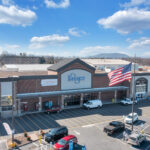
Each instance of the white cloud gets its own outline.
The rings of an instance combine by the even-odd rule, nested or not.
[[[84,32],[86,31],[80,30],[78,28],[74,27],[72,29],[71,27],[68,31],[69,34],[73,36],[79,37],[88,33]]]
[[[150,57],[150,52],[146,52],[141,55],[143,57]]]
[[[15,44],[13,45],[6,44],[5,48],[9,50],[10,49],[16,49],[20,48],[20,46]]]
[[[114,52],[112,53],[116,52],[119,52],[121,49],[119,47],[115,46],[88,46],[90,47],[85,47],[84,49],[80,51],[80,56],[93,56],[101,53],[105,53]]]
[[[150,0],[132,0],[129,2],[127,2],[123,4],[121,4],[121,6],[126,8],[139,6],[140,5],[150,5]]]
[[[131,41],[133,40],[130,40],[130,44],[128,48],[129,49],[136,50],[147,51],[145,50],[149,51],[150,49],[150,38],[144,37],[141,38],[136,40]]]
[[[103,18],[98,20],[97,23],[107,29],[107,28],[111,28],[117,30],[117,32],[121,33],[122,34],[127,34],[133,32],[140,32],[142,30],[146,29],[150,29],[150,11],[143,10],[139,10],[134,8],[135,9],[121,10],[115,13],[111,16],[107,18]]]
[[[57,3],[52,0],[45,0],[45,3],[48,8],[66,8],[70,6],[70,0],[61,0],[59,1],[61,2]]]
[[[2,4],[5,5],[12,5],[14,2],[11,0],[1,0]]]
[[[23,9],[16,7],[18,6],[11,5],[13,6],[8,6],[8,7],[0,5],[0,24],[5,24],[25,26],[33,24],[32,23],[36,18],[36,14],[32,11],[28,9]]]
[[[2,53],[3,49],[0,45],[0,53]]]
[[[29,48],[33,49],[37,49],[42,48],[47,46],[56,44],[63,43],[69,40],[69,37],[67,36],[62,36],[57,34],[53,34],[53,35],[44,36],[38,37],[32,37],[30,41],[31,45],[30,43]]]
[[[3,44],[5,45],[1,45],[0,48],[0,53],[4,53],[2,54],[7,53],[15,53],[16,52],[21,48],[20,45],[14,44]]]

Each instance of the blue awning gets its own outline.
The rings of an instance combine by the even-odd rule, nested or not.
[[[117,91],[115,90],[120,91],[124,91],[128,89],[128,87],[122,86],[118,86],[114,87],[110,87],[98,88],[82,89],[71,90],[57,91],[51,91],[43,92],[27,93],[21,93],[16,95],[16,98],[21,99],[31,98],[42,97],[56,96],[65,95],[83,93],[91,93],[98,92],[102,92]]]

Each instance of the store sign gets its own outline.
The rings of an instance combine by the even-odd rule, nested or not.
[[[75,84],[79,84],[80,82],[85,80],[85,76],[78,76],[78,75],[74,73],[70,73],[72,74],[68,75],[68,81],[70,82],[74,82]]]
[[[61,74],[61,90],[77,89],[84,88],[91,88],[91,73],[85,70],[79,69],[73,69],[75,70],[70,70]]]
[[[57,79],[42,79],[41,82],[41,86],[56,86],[57,84]]]

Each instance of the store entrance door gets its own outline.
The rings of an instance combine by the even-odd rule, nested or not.
[[[79,105],[80,107],[80,103],[81,95],[77,94],[79,95],[71,95],[67,96],[69,95],[65,96],[64,101],[64,107],[78,106]]]

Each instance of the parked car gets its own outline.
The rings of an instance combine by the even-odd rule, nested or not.
[[[124,105],[129,105],[133,104],[133,101],[131,99],[127,98],[124,99],[119,102]],[[134,103],[137,103],[137,100],[134,100]]]
[[[138,133],[133,132],[129,137],[129,138],[127,142],[132,145],[139,146],[140,146],[140,144],[146,140],[146,136],[144,134]]]
[[[132,124],[132,114],[131,112],[128,116],[124,116],[124,122],[130,124]],[[138,114],[137,113],[133,113],[133,123],[138,120]]]
[[[55,142],[63,137],[68,135],[68,131],[67,127],[63,126],[60,127],[51,129],[49,132],[44,134],[44,137],[45,141],[49,142],[47,143],[51,142]]]
[[[84,102],[83,107],[88,109],[93,108],[102,107],[102,101],[98,99],[94,100],[88,100],[85,104]]]
[[[53,106],[50,108],[45,109],[45,112],[48,114],[55,112],[60,112],[61,110],[62,109],[58,106]]]
[[[109,135],[111,135],[117,132],[123,131],[125,128],[125,124],[121,122],[117,121],[113,121],[108,124],[110,125],[105,126],[103,130],[105,132]]]
[[[73,135],[69,135],[67,136],[66,136],[61,139],[55,144],[54,144],[53,148],[55,149],[53,150],[68,150],[69,148],[69,143],[72,139],[73,143],[73,144],[77,144],[78,140],[77,142],[77,137]]]

